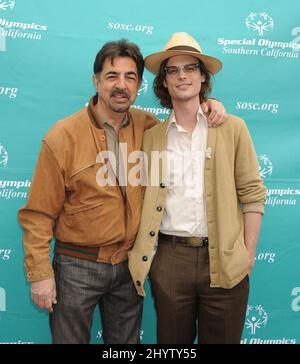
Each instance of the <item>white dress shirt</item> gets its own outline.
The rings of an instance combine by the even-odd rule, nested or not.
[[[208,129],[206,117],[204,115],[200,107],[197,116],[197,123],[191,136],[183,127],[177,124],[175,116],[173,112],[170,118],[170,123],[167,130],[167,149],[166,182],[167,190],[166,203],[163,217],[160,229],[162,233],[170,235],[204,237],[208,237],[207,221],[204,190],[204,163],[206,154]]]

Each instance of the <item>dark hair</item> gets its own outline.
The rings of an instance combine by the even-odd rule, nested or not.
[[[107,58],[111,59],[112,64],[115,57],[128,57],[134,60],[136,64],[138,72],[138,76],[140,81],[142,80],[144,68],[144,62],[143,57],[139,48],[136,44],[128,42],[126,39],[120,39],[122,40],[109,42],[105,43],[96,56],[94,64],[94,74],[96,75],[102,71],[104,62]]]
[[[162,62],[159,73],[154,80],[153,85],[154,93],[160,102],[163,107],[171,108],[173,107],[171,98],[167,88],[163,84],[166,78],[165,68],[167,64],[168,60],[167,58],[166,60]],[[199,94],[200,102],[201,103],[207,100],[207,96],[211,91],[212,87],[211,86],[211,74],[201,60],[198,59],[200,72],[205,76],[205,82],[202,83],[201,89]]]

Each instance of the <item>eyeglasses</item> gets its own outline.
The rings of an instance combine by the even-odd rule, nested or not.
[[[177,76],[182,69],[186,74],[191,74],[195,72],[199,67],[200,66],[198,62],[197,64],[187,64],[180,66],[166,66],[164,69],[167,75],[168,74],[170,76]]]

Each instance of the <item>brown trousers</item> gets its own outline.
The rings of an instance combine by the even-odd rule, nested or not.
[[[249,287],[249,277],[247,276],[237,285],[231,289],[215,288],[210,287],[208,246],[190,247],[171,242],[159,241],[158,248],[150,272],[150,279],[157,315],[157,340],[159,344],[193,344],[198,330],[198,344],[239,344],[241,339],[247,306]]]

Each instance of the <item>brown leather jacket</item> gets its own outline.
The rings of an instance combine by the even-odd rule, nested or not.
[[[53,276],[53,271],[50,260],[50,242],[54,235],[59,241],[92,247],[101,247],[96,261],[115,264],[127,259],[127,252],[132,246],[139,226],[142,203],[142,193],[141,186],[126,186],[126,200],[125,202],[119,186],[108,186],[100,187],[96,180],[97,172],[100,166],[96,159],[99,152],[107,149],[106,135],[104,129],[96,128],[95,117],[95,108],[91,99],[89,108],[85,108],[73,115],[56,123],[43,139],[42,146],[30,190],[27,204],[19,212],[19,220],[24,232],[25,265],[28,281],[39,281]],[[129,125],[119,130],[119,143],[127,143],[128,155],[132,151],[141,149],[144,130],[159,123],[152,114],[136,109],[131,109],[128,113]],[[127,164],[128,173],[133,165]]]

